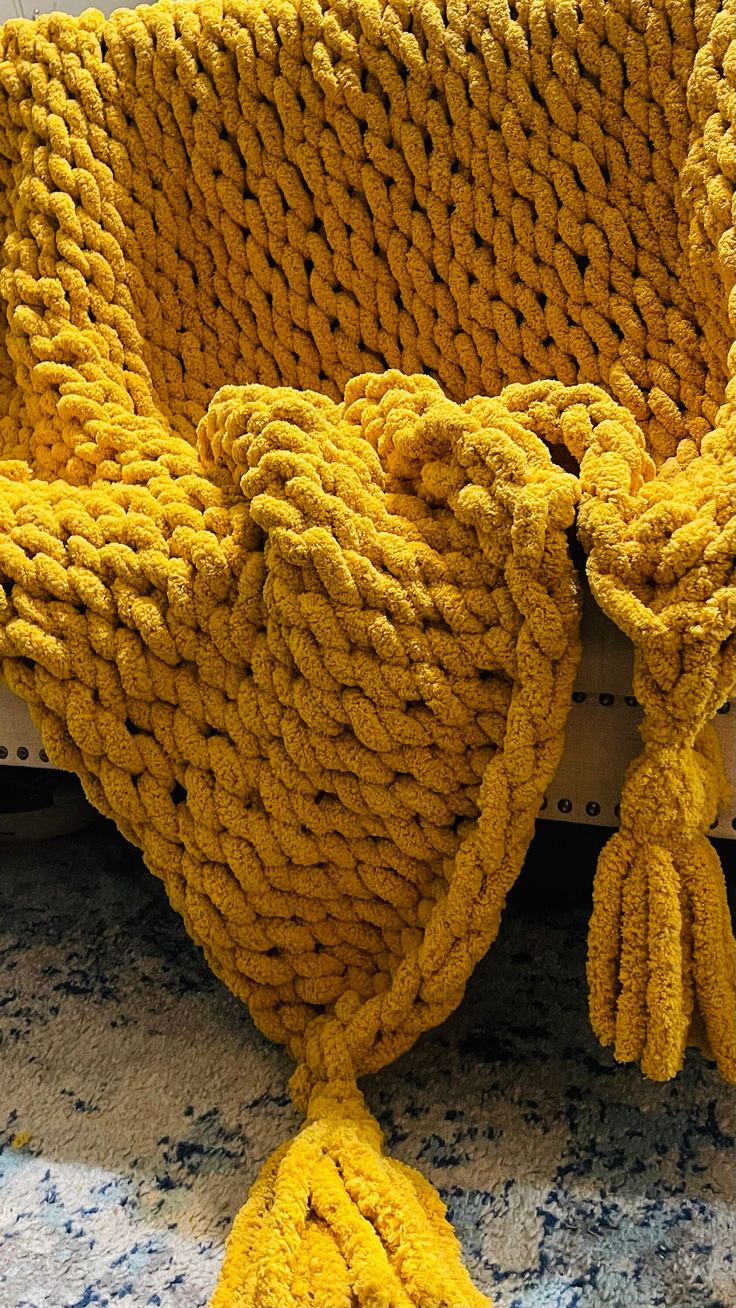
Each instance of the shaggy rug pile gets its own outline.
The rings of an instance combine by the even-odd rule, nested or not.
[[[247,1186],[274,1147],[297,1130],[298,1117],[285,1090],[289,1057],[257,1032],[246,1010],[212,975],[156,881],[117,834],[102,822],[81,836],[0,850],[0,1131],[0,1303],[5,1308],[150,1308],[203,1308],[216,1283],[225,1241]],[[497,945],[477,970],[462,1008],[365,1088],[393,1156],[422,1169],[446,1201],[474,1281],[501,1308],[686,1308],[732,1308],[736,1298],[736,1097],[711,1066],[693,1051],[680,1078],[662,1085],[645,1081],[636,1067],[620,1067],[598,1045],[585,1020],[584,927],[589,908],[590,843],[602,837],[543,824]],[[550,840],[565,877],[550,885]]]

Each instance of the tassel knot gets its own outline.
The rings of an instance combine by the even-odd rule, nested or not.
[[[320,1080],[304,1065],[292,1077],[292,1089],[301,1103],[307,1094],[307,1123],[294,1141],[279,1148],[266,1163],[231,1231],[221,1276],[210,1308],[353,1308],[357,1303],[363,1308],[488,1308],[488,1300],[474,1287],[462,1263],[459,1243],[447,1220],[445,1206],[430,1184],[411,1168],[382,1154],[382,1133],[353,1079]]]
[[[662,745],[648,741],[641,757],[630,766],[622,795],[621,826],[601,853],[596,875],[588,954],[591,1023],[602,1044],[611,1045],[619,1062],[640,1061],[645,1075],[657,1080],[669,1079],[681,1069],[687,1044],[695,1044],[716,1061],[723,1077],[736,1082],[736,951],[723,873],[716,853],[706,834],[727,788],[719,749],[712,727],[706,727],[694,744]]]

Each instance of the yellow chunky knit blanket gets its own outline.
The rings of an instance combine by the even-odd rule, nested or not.
[[[79,773],[91,801],[139,847],[215,971],[297,1063],[290,1089],[308,1124],[265,1165],[229,1241],[215,1308],[467,1308],[487,1302],[469,1280],[439,1198],[418,1174],[388,1158],[355,1082],[393,1059],[460,1002],[470,971],[491,944],[559,757],[579,652],[580,591],[570,545],[577,532],[595,599],[633,641],[644,750],[625,778],[620,825],[598,864],[589,949],[590,1012],[599,1039],[652,1078],[672,1078],[695,1043],[736,1081],[736,952],[719,861],[706,836],[726,786],[711,719],[736,683],[736,0],[163,0],[149,8],[10,22],[0,29],[0,206],[3,345],[0,366],[0,654],[3,677],[29,704],[52,762]]]

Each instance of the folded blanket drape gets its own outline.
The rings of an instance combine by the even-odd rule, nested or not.
[[[90,800],[140,849],[216,973],[248,1006],[260,1028],[294,1055],[293,1098],[307,1116],[303,1133],[269,1160],[233,1227],[215,1308],[467,1308],[487,1301],[471,1282],[439,1197],[417,1173],[388,1158],[356,1082],[393,1059],[458,1005],[471,970],[492,943],[559,757],[579,653],[580,587],[570,548],[577,533],[595,599],[633,642],[644,748],[625,779],[620,824],[597,867],[589,949],[590,1018],[601,1041],[657,1079],[673,1077],[693,1043],[736,1081],[736,953],[721,867],[706,834],[727,787],[711,720],[736,684],[736,231],[736,4],[731,0],[517,0],[165,0],[148,8],[10,22],[0,29],[0,294],[4,306],[0,377],[0,660],[6,682],[28,702],[51,761],[80,775]]]

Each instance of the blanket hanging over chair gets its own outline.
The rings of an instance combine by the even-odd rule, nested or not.
[[[4,340],[0,368],[0,654],[3,677],[29,704],[51,761],[80,775],[90,800],[139,848],[213,968],[297,1063],[290,1089],[308,1124],[267,1163],[234,1227],[214,1304],[219,1308],[467,1308],[487,1301],[472,1285],[438,1196],[418,1174],[382,1154],[380,1132],[357,1087],[456,1007],[472,969],[491,944],[559,757],[579,652],[579,586],[569,547],[576,530],[596,600],[635,644],[635,693],[643,708],[643,751],[626,776],[620,822],[597,867],[589,952],[590,1018],[601,1041],[654,1079],[674,1076],[694,1043],[736,1080],[736,955],[721,868],[707,837],[726,786],[711,719],[736,684],[736,207],[736,3],[726,0],[239,0],[160,3],[149,8],[8,22],[0,31],[0,209]]]

